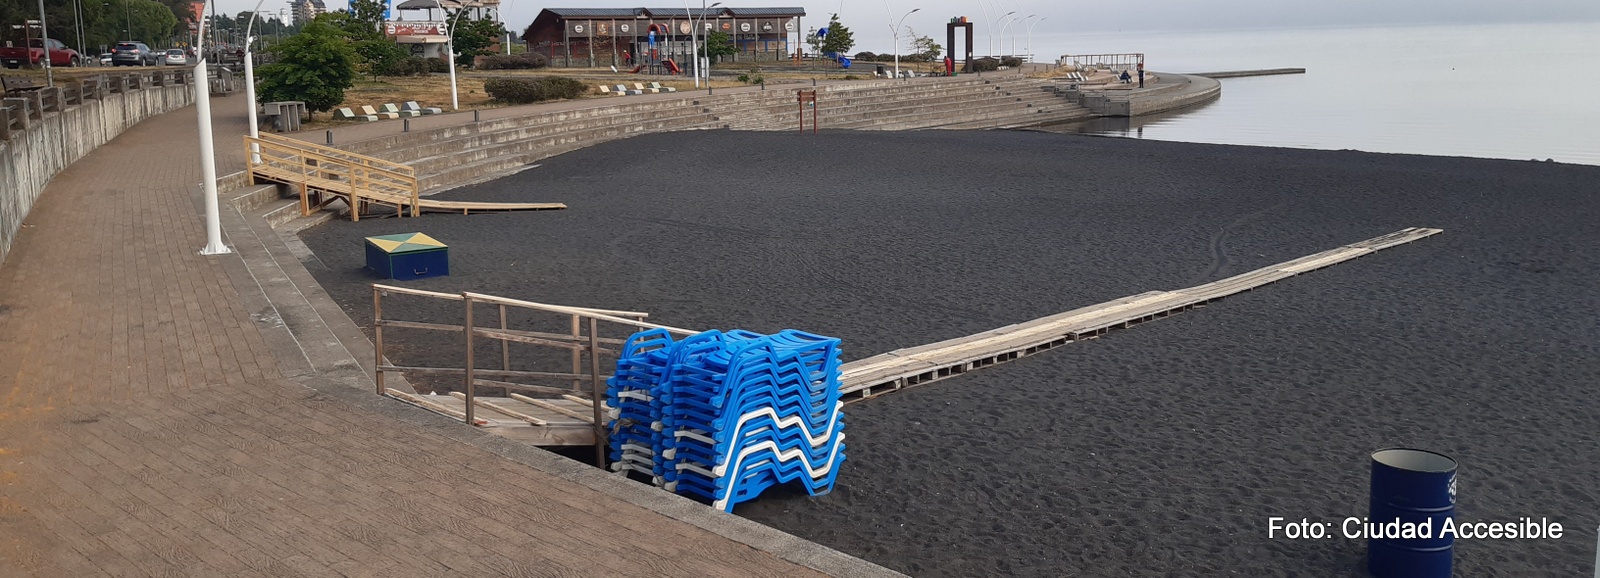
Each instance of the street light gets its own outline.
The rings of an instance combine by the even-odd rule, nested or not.
[[[220,255],[232,252],[223,242],[221,237],[216,170],[215,148],[211,120],[209,86],[204,48],[205,21],[201,17],[196,41],[199,60],[193,71],[192,85],[196,104],[202,172],[202,180],[207,236],[207,245],[199,252],[203,255]]]
[[[892,25],[891,31],[893,35],[895,44],[894,48],[895,52],[895,79],[900,78],[900,70],[899,65],[900,57],[899,53],[900,47],[898,33],[905,19],[913,13],[920,11],[920,8],[916,8],[905,14],[900,20],[898,24]],[[890,18],[893,19],[892,10],[889,6],[888,0],[885,0],[886,10],[888,10]]]
[[[701,75],[704,74],[706,88],[710,91],[709,68],[709,55],[702,59],[695,37],[699,30],[703,28],[708,10],[721,6],[721,2],[712,3],[708,6],[702,1],[702,9],[698,23],[689,12],[686,1],[686,15],[689,19],[691,24],[691,50],[695,59],[696,88],[699,88]],[[709,34],[706,40],[705,44],[709,44]],[[708,45],[705,52],[709,52]]]
[[[992,53],[993,47],[992,40],[993,38],[992,25],[987,1],[979,0],[980,7],[983,11],[984,15],[984,23],[989,40],[989,52]],[[954,54],[949,55],[953,58]]]
[[[447,35],[448,69],[451,86],[452,104],[452,110],[459,110],[459,103],[456,73],[455,53],[453,47],[453,32],[458,19],[466,11],[464,3],[455,15],[448,20],[446,29]],[[443,15],[447,13],[439,0],[434,0]]]
[[[1022,19],[1021,17],[1016,17],[1007,19],[1001,29],[1002,48],[1004,48],[1003,44],[1005,32],[1009,29],[1010,25],[1015,22]],[[1014,10],[1008,16],[1017,14]],[[1013,41],[1013,48],[1012,52],[1014,52],[1015,47]]]
[[[252,16],[247,26],[245,38],[244,61],[244,70],[246,79],[246,91],[249,122],[249,135],[252,139],[251,148],[252,162],[260,163],[259,144],[253,140],[259,138],[255,84],[253,73],[253,57],[252,53],[253,41],[253,26],[259,15],[259,10],[264,0],[259,0],[256,6],[251,11]]]
[[[1047,19],[1047,17],[1041,17],[1028,26],[1027,35],[1026,51],[1028,57],[1026,61],[1030,63],[1033,62],[1033,54],[1031,50],[1031,34],[1034,26]]]
[[[1018,25],[1018,30],[1012,30],[1012,39],[1011,56],[1017,56],[1016,45],[1016,37],[1017,33],[1022,27],[1022,25]],[[1018,21],[1025,23],[1030,19],[1038,17],[1031,14],[1024,18],[1018,19]]]
[[[1002,47],[1003,49],[1004,33],[1004,29],[1008,26],[1011,19],[1010,17],[1018,13],[1015,11],[1011,11],[1000,17],[1000,31],[1002,39]],[[991,48],[990,46],[991,57],[994,57],[991,37]]]

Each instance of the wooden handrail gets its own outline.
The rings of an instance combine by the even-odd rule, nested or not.
[[[583,308],[553,305],[505,298],[469,292],[463,292],[462,297],[484,303],[505,305],[522,308],[569,314],[575,314],[594,319],[649,329],[664,329],[672,333],[683,335],[694,335],[700,332],[650,323],[611,315]]]
[[[349,189],[347,193],[353,219],[357,217],[363,204],[372,202],[395,206],[403,215],[405,207],[409,205],[413,217],[420,214],[420,187],[414,167],[295,139],[263,133],[258,137],[243,136],[249,171],[253,179],[260,167],[267,167],[277,171],[297,173],[303,185],[309,184],[314,175],[323,178],[330,176],[342,177]],[[306,192],[302,185],[302,198]],[[314,167],[307,161],[315,161]]]
[[[347,157],[353,160],[362,160],[367,164],[386,168],[390,170],[414,174],[414,168],[408,165],[344,150],[328,146],[268,133],[262,133],[258,136],[264,141],[274,141],[279,144],[298,149],[306,149],[330,156]]]
[[[551,307],[562,308],[561,313],[571,313],[573,309],[586,314],[590,313],[622,317],[636,317],[641,319],[649,317],[647,312],[642,312],[581,307],[553,305],[508,299],[480,294],[473,294],[475,300],[496,303],[503,301],[508,305],[521,307],[527,305],[539,307]],[[443,293],[374,283],[372,286],[377,289],[402,294],[437,298],[455,301],[460,301],[464,298],[462,294]]]

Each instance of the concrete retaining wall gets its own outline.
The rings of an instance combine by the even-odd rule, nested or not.
[[[0,264],[4,261],[24,219],[50,179],[61,170],[144,119],[187,106],[193,102],[193,88],[187,84],[163,86],[151,86],[119,93],[103,93],[100,99],[85,99],[82,105],[67,107],[60,113],[46,113],[42,119],[30,119],[27,130],[13,131],[9,140],[0,141]]]

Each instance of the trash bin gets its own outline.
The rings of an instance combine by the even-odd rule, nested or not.
[[[1451,577],[1454,536],[1441,536],[1445,521],[1453,516],[1456,497],[1456,462],[1447,456],[1423,450],[1396,448],[1376,451],[1371,455],[1372,466],[1368,529],[1379,534],[1368,538],[1368,569],[1376,578],[1447,578]],[[1393,529],[1403,531],[1409,524],[1416,536],[1411,538],[1388,535],[1386,525],[1394,523]]]
[[[875,75],[878,77],[883,77],[887,75],[886,67],[882,65],[877,65],[875,68]]]

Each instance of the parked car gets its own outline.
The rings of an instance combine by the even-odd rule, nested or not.
[[[109,53],[99,55],[98,59],[101,66],[111,66],[113,62],[112,59],[112,55]]]
[[[138,66],[155,65],[160,57],[144,43],[135,41],[123,41],[116,44],[112,50],[112,64],[118,66]]]
[[[70,66],[81,66],[84,58],[76,51],[54,39],[26,38],[27,47],[23,47],[21,41],[8,41],[0,49],[0,63],[9,68],[18,68],[24,66],[33,67],[42,66],[47,45],[49,53],[49,62],[51,66],[65,67]]]
[[[169,49],[164,53],[163,63],[167,65],[187,65],[188,61],[187,56],[182,49]]]

